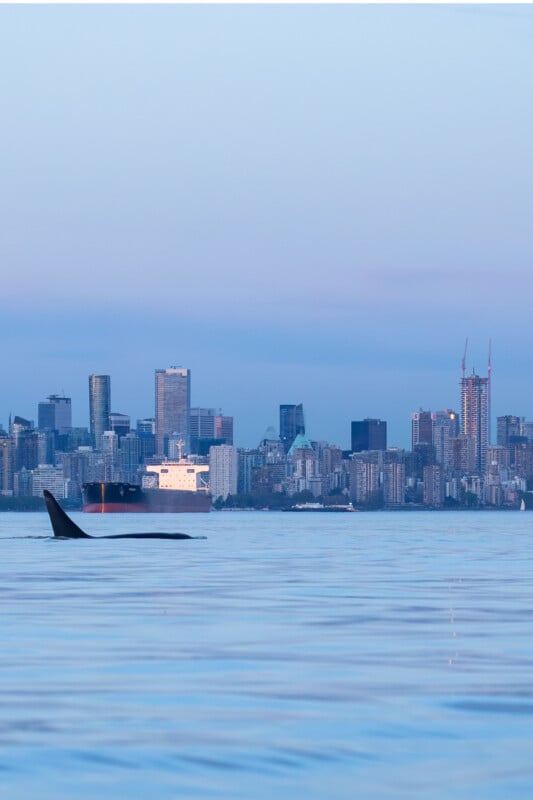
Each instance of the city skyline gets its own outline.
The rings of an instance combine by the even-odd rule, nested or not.
[[[408,420],[414,408],[457,407],[458,366],[465,336],[472,336],[469,361],[481,373],[491,337],[494,363],[493,417],[511,412],[533,418],[533,360],[524,300],[533,287],[533,195],[533,109],[524,101],[533,90],[532,7],[523,6],[1,6],[0,97],[8,124],[0,132],[3,292],[2,327],[4,388],[0,416],[5,425],[10,412],[35,415],[26,398],[64,392],[72,397],[75,424],[83,424],[86,375],[112,374],[115,410],[128,408],[135,419],[151,413],[153,364],[186,363],[195,375],[193,403],[219,405],[238,418],[237,442],[253,445],[267,425],[277,425],[277,403],[305,401],[307,427],[332,441],[350,441],[341,420],[371,416],[387,420],[389,441],[409,446]]]
[[[200,428],[208,420],[214,436],[223,437],[224,420],[230,420],[229,439],[234,440],[234,414],[214,402],[208,407],[192,402],[192,369],[185,367],[155,368],[155,394],[152,398],[152,407],[142,417],[132,413],[128,407],[117,410],[111,406],[112,375],[90,375],[86,402],[88,411],[87,418],[79,423],[72,415],[73,409],[72,398],[65,395],[49,394],[46,400],[35,401],[37,414],[22,415],[17,410],[9,414],[10,419],[15,416],[38,423],[57,417],[59,408],[66,406],[72,427],[87,428],[94,446],[105,430],[114,428],[109,419],[116,418],[122,425],[122,416],[134,429],[139,422],[142,431],[149,419],[153,420],[158,456],[168,456],[166,440],[172,433],[187,442],[191,435],[190,424],[194,425],[193,434],[198,439]],[[389,448],[412,449],[415,444],[428,442],[428,432],[452,427],[476,442],[473,469],[484,473],[486,448],[497,443],[501,435],[495,423],[505,418],[515,421],[515,426],[528,417],[520,411],[516,415],[508,409],[502,414],[496,413],[492,421],[490,399],[492,366],[489,360],[487,377],[479,376],[474,369],[467,375],[465,357],[463,357],[457,395],[451,409],[442,404],[429,409],[415,403],[404,423],[402,437],[395,439],[388,434],[388,421],[367,414],[363,417],[354,414],[340,422],[345,429],[344,438],[337,440],[321,435],[320,430],[308,432],[308,438],[318,441],[325,441],[344,450],[385,449]],[[261,431],[255,441],[243,443],[236,436],[234,445],[241,448],[253,448],[273,430],[287,450],[298,433],[306,434],[307,399],[298,403],[280,403],[276,406],[277,424],[261,426],[257,421],[256,428]],[[0,419],[0,429],[8,430],[9,426]],[[51,428],[49,424],[42,424],[41,429]],[[238,418],[235,423],[235,431],[239,429]],[[95,411],[99,419],[95,426]],[[497,432],[497,436],[491,436],[491,430]],[[104,419],[108,422],[106,429]]]

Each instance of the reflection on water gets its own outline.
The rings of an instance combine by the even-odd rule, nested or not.
[[[81,516],[76,520],[92,535],[145,530],[148,518],[156,530],[208,536],[206,540],[164,541],[52,541],[45,514],[0,514],[0,582],[2,653],[0,661],[0,789],[9,798],[117,797],[198,798],[507,798],[532,796],[533,667],[532,516],[508,513],[390,513],[343,515],[295,515],[245,512],[203,515]]]

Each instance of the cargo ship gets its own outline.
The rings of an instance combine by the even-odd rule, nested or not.
[[[141,485],[136,485],[124,482],[96,482],[86,483],[82,485],[83,511],[87,513],[184,513],[209,512],[211,508],[211,497],[207,480],[209,469],[207,465],[197,465],[184,458],[177,461],[164,461],[159,464],[146,466]]]

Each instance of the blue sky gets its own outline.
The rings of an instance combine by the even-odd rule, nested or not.
[[[0,6],[0,226],[2,379],[0,421],[5,427],[10,411],[36,419],[37,402],[53,392],[73,397],[74,424],[88,424],[87,376],[92,372],[112,374],[112,407],[135,418],[153,415],[154,369],[178,364],[192,368],[192,404],[218,407],[235,416],[237,444],[254,447],[268,425],[276,425],[279,403],[304,402],[309,436],[349,446],[349,420],[378,415],[389,422],[389,444],[409,446],[411,411],[459,406],[460,363],[466,335],[470,340],[467,366],[485,375],[489,336],[493,341],[493,413],[533,416],[533,366],[529,314],[533,283],[533,8],[526,6],[104,6]]]

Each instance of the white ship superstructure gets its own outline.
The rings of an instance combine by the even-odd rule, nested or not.
[[[146,465],[145,469],[147,474],[142,476],[142,488],[157,488],[161,490],[166,490],[196,492],[209,492],[209,466],[195,464],[183,458],[177,461],[163,461],[158,464]]]

